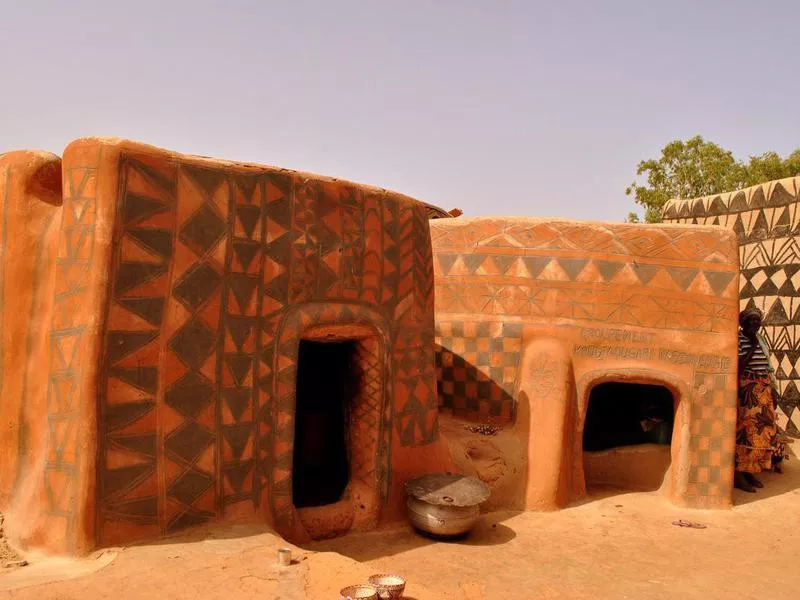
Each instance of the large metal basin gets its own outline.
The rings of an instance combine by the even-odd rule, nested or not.
[[[489,498],[489,489],[484,483],[474,478],[446,473],[425,476],[406,483],[408,513],[410,521],[416,529],[437,537],[453,537],[463,535],[470,531],[480,516],[479,505]]]

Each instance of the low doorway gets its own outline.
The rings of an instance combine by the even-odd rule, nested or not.
[[[293,501],[296,508],[318,507],[337,503],[341,500],[349,481],[350,473],[349,439],[350,435],[350,414],[354,398],[358,395],[358,381],[355,376],[354,359],[356,352],[356,341],[328,341],[300,340],[298,355],[294,453],[293,458]]]
[[[386,469],[382,460],[388,453],[381,453],[380,436],[386,431],[383,420],[386,398],[384,348],[378,329],[368,324],[320,324],[305,330],[298,338],[294,399],[291,481],[292,508],[305,534],[313,539],[322,539],[343,534],[348,531],[374,528],[379,518],[382,494],[381,482]]]
[[[676,406],[675,399],[669,389],[660,385],[616,382],[606,382],[593,387],[589,396],[583,430],[584,469],[587,486],[598,486],[641,491],[660,489],[671,462],[671,448]]]

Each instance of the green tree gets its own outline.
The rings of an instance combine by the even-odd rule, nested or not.
[[[644,176],[646,183],[640,184],[635,181],[625,190],[626,195],[632,195],[636,204],[644,208],[644,221],[648,223],[661,222],[661,212],[664,205],[669,199],[688,199],[731,191],[777,179],[800,175],[800,149],[794,152],[784,159],[774,151],[751,157],[747,163],[737,160],[730,151],[698,135],[688,140],[676,140],[669,143],[663,148],[658,159],[642,160],[637,167],[637,176]],[[629,212],[627,222],[642,222],[638,213]]]
[[[797,176],[800,172],[800,148],[784,159],[778,154],[774,152],[767,152],[758,156],[751,156],[749,162],[746,166],[746,177],[745,186],[751,186],[766,182],[784,178]]]

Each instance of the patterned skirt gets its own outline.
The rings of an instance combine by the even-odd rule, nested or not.
[[[746,372],[739,378],[736,448],[736,470],[753,474],[772,469],[773,458],[778,451],[777,427],[775,410],[776,406],[776,395],[769,376]]]

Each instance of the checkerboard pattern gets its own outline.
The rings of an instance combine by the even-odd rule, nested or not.
[[[454,414],[474,420],[502,422],[513,421],[516,410],[514,397],[520,359],[522,336],[522,325],[497,322],[441,322],[437,323],[436,354],[436,365],[439,406],[454,410]]]
[[[732,480],[735,445],[736,409],[736,378],[728,374],[710,373],[695,373],[694,390],[691,409],[691,438],[689,454],[690,467],[687,496],[693,499],[692,505],[697,508],[712,508],[723,498],[729,497]]]

